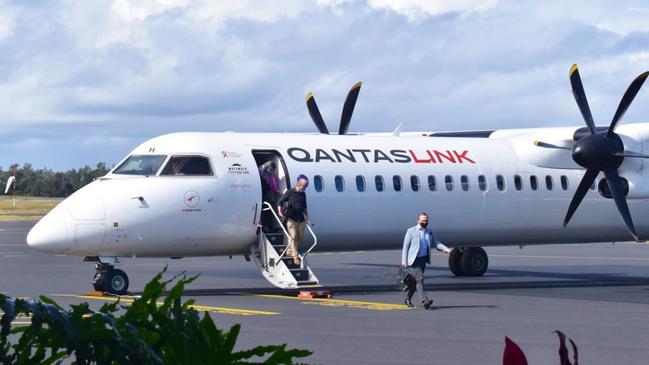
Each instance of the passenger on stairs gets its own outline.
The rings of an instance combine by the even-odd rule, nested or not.
[[[266,161],[259,169],[262,185],[262,197],[264,202],[268,202],[273,208],[276,206],[277,199],[281,194],[279,183],[275,174],[276,168],[276,163],[273,161]],[[261,223],[264,231],[268,232],[272,231],[274,220],[272,211],[262,211]]]
[[[307,207],[306,195],[304,191],[308,186],[309,182],[305,175],[299,175],[296,186],[292,189],[288,190],[277,203],[279,212],[281,217],[287,220],[287,228],[290,238],[288,254],[294,258],[294,263],[299,264],[301,263],[298,253],[298,249],[304,239],[305,224],[310,224]]]

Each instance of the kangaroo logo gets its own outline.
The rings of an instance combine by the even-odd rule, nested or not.
[[[200,197],[198,193],[194,190],[190,190],[185,193],[184,197],[184,201],[185,205],[192,208],[197,206],[198,205],[200,201]]]

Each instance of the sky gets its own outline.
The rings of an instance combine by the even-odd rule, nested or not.
[[[312,90],[330,130],[337,130],[344,98],[354,82],[363,81],[350,132],[389,132],[402,122],[404,130],[436,131],[584,125],[571,93],[568,71],[577,62],[596,123],[608,126],[623,93],[633,78],[649,68],[649,3],[642,1],[535,1],[463,0],[450,1],[396,0],[195,0],[15,0],[0,0],[0,167],[29,162],[36,168],[63,170],[104,162],[114,165],[139,144],[158,135],[177,131],[316,132],[305,106],[305,94]],[[649,93],[642,89],[621,123],[649,121]]]

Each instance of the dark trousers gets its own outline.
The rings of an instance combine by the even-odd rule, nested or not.
[[[429,256],[424,256],[422,257],[417,257],[413,263],[409,268],[410,273],[412,277],[407,289],[407,298],[411,299],[416,290],[422,302],[428,301],[428,297],[424,290],[424,286],[423,275],[425,271],[426,265],[429,260]]]

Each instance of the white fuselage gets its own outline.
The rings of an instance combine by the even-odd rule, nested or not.
[[[299,173],[308,176],[311,182],[307,190],[308,208],[320,251],[397,249],[401,247],[404,231],[415,223],[419,211],[429,212],[431,226],[443,242],[450,246],[514,245],[629,240],[628,235],[612,200],[603,197],[595,190],[590,191],[567,228],[562,223],[567,207],[584,172],[571,159],[570,151],[541,149],[532,143],[537,139],[567,144],[576,128],[495,131],[487,138],[358,135],[199,133],[176,133],[153,138],[135,149],[129,156],[140,155],[200,155],[209,159],[214,173],[210,176],[160,176],[160,172],[147,176],[133,176],[110,173],[80,190],[61,203],[34,227],[28,237],[29,246],[49,252],[85,256],[120,256],[161,257],[247,254],[255,242],[262,204],[261,183],[254,152],[275,153],[283,162],[280,180],[287,178],[293,186]],[[619,174],[627,179],[631,188],[627,199],[640,238],[649,236],[649,193],[642,159],[626,159]],[[627,146],[638,152],[649,149],[649,124],[626,124],[617,129]],[[377,191],[375,181],[378,175],[383,179],[384,191]],[[322,178],[322,191],[315,191],[316,174]],[[401,189],[396,192],[393,182],[395,175],[401,179]],[[343,191],[336,191],[336,175],[343,181]],[[486,178],[486,191],[479,188],[479,176]],[[435,191],[429,189],[429,176],[435,176]],[[539,181],[537,190],[531,190],[532,175]],[[413,175],[418,178],[418,190],[414,191],[411,182]],[[498,189],[498,175],[504,179],[504,189]],[[358,191],[357,180],[364,180],[364,191]],[[453,179],[452,190],[447,189],[447,175]],[[520,176],[520,190],[516,187],[515,176]],[[545,184],[552,179],[552,190]]]

